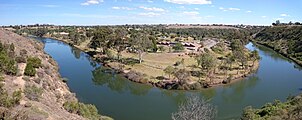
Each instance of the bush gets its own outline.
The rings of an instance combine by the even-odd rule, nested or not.
[[[30,62],[34,68],[38,68],[41,67],[41,60],[39,58],[35,57],[29,57],[27,60],[28,65]]]
[[[32,63],[27,63],[24,73],[24,75],[31,76],[35,76],[36,72],[35,68],[33,67]]]
[[[180,43],[176,43],[172,48],[173,49],[176,51],[183,51],[184,50],[184,46]]]
[[[94,105],[81,103],[80,102],[72,101],[68,101],[63,104],[64,109],[71,113],[74,113],[82,116],[89,119],[100,119],[101,116],[98,114],[98,110],[97,109]]]
[[[26,97],[31,100],[38,101],[39,101],[40,97],[42,96],[43,90],[42,88],[38,88],[37,86],[33,85],[28,85],[26,86],[25,87],[24,91],[25,97]]]
[[[4,84],[1,83],[0,86],[0,107],[4,107],[9,108],[14,106],[20,103],[18,102],[20,101],[22,96],[21,95],[22,91],[20,90],[14,91],[12,96],[9,96],[9,95],[6,90],[3,89]]]

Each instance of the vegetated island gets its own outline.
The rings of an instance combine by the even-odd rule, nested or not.
[[[259,65],[258,62],[260,58],[257,51],[250,51],[244,46],[251,38],[252,31],[260,27],[247,26],[250,28],[227,26],[223,27],[217,26],[214,27],[208,26],[191,27],[179,25],[173,26],[157,25],[153,26],[147,25],[126,25],[122,26],[46,26],[34,26],[18,28],[14,32],[25,35],[32,35],[57,39],[70,44],[86,52],[105,65],[116,70],[132,81],[140,83],[149,84],[160,88],[180,90],[195,90],[230,83],[242,79],[256,71]]]
[[[58,72],[58,65],[52,58],[43,51],[43,44],[36,41],[21,36],[9,31],[4,30],[0,30],[0,73],[1,71],[0,80],[0,118],[5,120],[14,119],[22,120],[31,119],[36,119],[40,120],[49,119],[79,120],[92,119],[101,119],[110,120],[111,118],[99,115],[96,107],[90,104],[79,103],[74,94],[69,91],[69,89],[63,79]]]

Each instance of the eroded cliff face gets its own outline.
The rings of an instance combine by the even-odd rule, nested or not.
[[[15,56],[28,57],[38,57],[41,61],[41,67],[36,68],[36,72],[35,76],[30,77],[24,75],[24,70],[27,63],[17,63],[18,70],[16,75],[7,75],[2,72],[3,81],[0,82],[4,84],[3,89],[7,91],[8,95],[12,95],[14,91],[21,90],[21,98],[19,102],[15,105],[11,107],[6,107],[0,106],[0,117],[12,118],[21,119],[53,119],[55,120],[60,119],[77,120],[86,119],[81,116],[74,114],[70,113],[64,109],[63,104],[67,101],[77,101],[74,94],[70,92],[68,86],[63,81],[58,71],[58,66],[56,62],[48,55],[43,51],[43,44],[33,40],[18,35],[12,32],[4,30],[0,30],[0,42],[3,44],[9,44],[13,43],[15,50]],[[23,52],[26,51],[26,54]]]

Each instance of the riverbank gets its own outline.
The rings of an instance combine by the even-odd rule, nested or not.
[[[82,105],[79,107],[84,107],[93,110],[83,103],[79,103],[74,93],[71,92],[68,87],[59,73],[59,68],[57,63],[49,55],[44,52],[42,43],[20,36],[12,32],[4,30],[0,30],[0,36],[1,48],[3,44],[3,46],[10,45],[13,50],[12,54],[9,55],[16,59],[16,63],[17,71],[16,75],[6,74],[0,75],[4,78],[0,82],[3,85],[1,89],[1,93],[5,91],[10,95],[15,96],[15,92],[16,90],[20,91],[20,95],[18,98],[19,101],[13,106],[8,107],[2,106],[2,102],[0,105],[0,119],[42,119],[40,120],[49,119],[58,119],[67,120],[74,119],[81,120],[90,119],[76,113],[72,113],[66,109],[66,103],[71,101]],[[29,66],[29,58],[34,58],[40,60],[40,66],[31,70],[34,74],[30,76],[26,75],[27,70],[27,66]],[[96,115],[93,117],[100,117],[100,119],[111,119],[108,117]],[[0,97],[2,100],[2,93]],[[87,112],[86,115],[91,114]]]
[[[231,84],[247,77],[254,73],[259,67],[258,61],[255,61],[255,65],[254,63],[253,67],[250,61],[247,70],[240,70],[239,65],[238,67],[239,70],[235,70],[229,71],[231,73],[225,77],[221,71],[217,73],[213,76],[211,80],[207,82],[205,81],[201,81],[196,77],[191,77],[191,80],[185,83],[180,83],[180,81],[173,79],[169,79],[163,76],[164,72],[163,73],[164,66],[168,65],[156,65],[156,63],[152,62],[146,64],[140,65],[127,65],[114,61],[104,61],[107,60],[106,56],[100,55],[98,54],[99,52],[92,49],[88,50],[87,47],[83,47],[83,45],[75,45],[69,40],[65,39],[61,39],[50,37],[50,38],[58,40],[70,45],[83,51],[91,56],[95,60],[102,63],[105,66],[115,70],[125,77],[129,80],[135,82],[145,84],[164,89],[181,90],[199,90],[205,88],[214,87]],[[195,64],[195,59],[191,57],[181,56],[175,53],[175,58],[166,58],[169,60],[176,61],[180,59],[185,59],[187,64]],[[151,54],[144,57],[147,58],[151,58],[155,55],[157,58],[161,58],[161,62],[165,56],[171,56],[170,53],[167,55],[160,53],[156,54]],[[125,52],[123,56],[130,56],[133,58],[137,57]],[[162,80],[158,80],[159,77]],[[205,79],[207,78],[202,78]]]
[[[253,40],[252,41],[253,43],[264,46],[274,51],[287,58],[294,62],[300,66],[302,66],[302,61],[295,59],[297,58],[292,57],[285,53],[275,50],[274,47],[270,46],[267,44],[259,41]]]

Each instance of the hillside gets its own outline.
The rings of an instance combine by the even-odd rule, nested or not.
[[[244,111],[241,119],[244,120],[301,120],[302,118],[302,95],[301,95],[291,98],[287,98],[289,99],[285,102],[281,102],[277,100],[272,103],[268,103],[259,109],[254,109],[250,107],[247,107]]]
[[[272,26],[274,27],[269,27],[263,30],[254,36],[254,38],[256,42],[267,46],[284,55],[294,60],[298,63],[301,64],[302,58],[302,26]]]
[[[58,72],[58,65],[52,58],[43,51],[43,44],[23,37],[11,32],[3,30],[0,30],[0,68],[1,73],[0,86],[0,119],[39,119],[55,119],[53,120],[61,119],[68,120],[95,119],[102,119],[100,115],[98,115],[96,108],[92,105],[88,105],[78,102],[73,93],[71,93]]]

